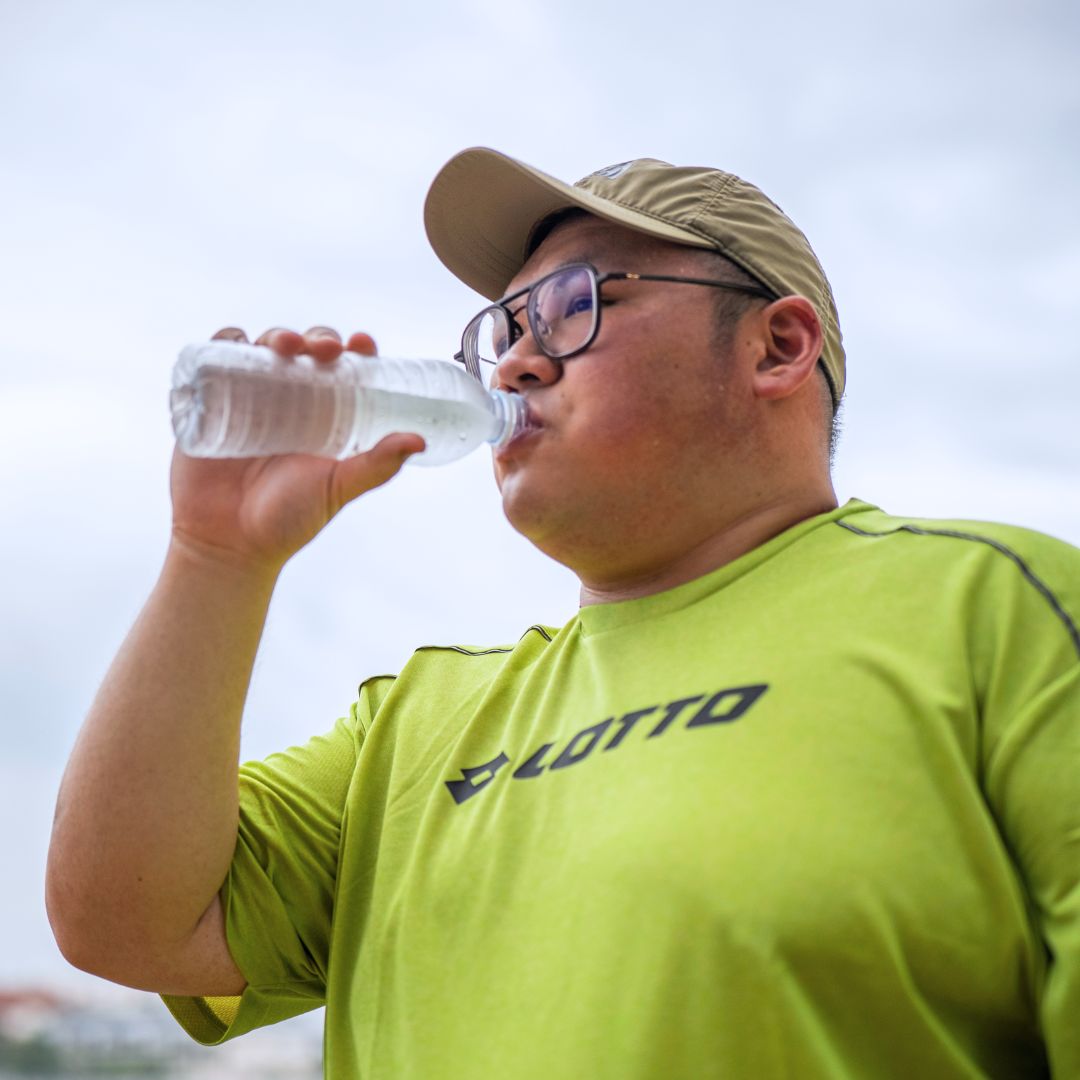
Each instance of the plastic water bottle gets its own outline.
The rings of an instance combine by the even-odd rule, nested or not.
[[[173,427],[180,449],[194,457],[235,458],[291,453],[303,453],[342,459],[368,449],[391,432],[419,433],[426,441],[426,450],[408,459],[422,465],[437,465],[456,460],[485,442],[498,446],[507,443],[527,422],[527,408],[520,396],[486,389],[456,363],[437,360],[391,360],[344,353],[333,364],[319,364],[305,356],[287,360],[266,347],[223,341],[185,346],[174,368],[170,403]]]

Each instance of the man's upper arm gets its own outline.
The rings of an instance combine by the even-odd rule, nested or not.
[[[987,587],[986,600],[998,625],[993,644],[977,650],[983,666],[984,706],[984,780],[986,795],[1021,874],[1045,948],[1048,965],[1044,984],[1038,992],[1041,1023],[1054,1075],[1080,1075],[1080,1032],[1075,1021],[1080,1012],[1080,786],[1077,769],[1080,753],[1080,553],[1066,545],[1040,538],[1040,543],[1020,552],[1023,573],[1009,566],[1012,588]]]
[[[240,809],[236,849],[222,889],[201,919],[168,986],[155,986],[174,1015],[193,1037],[204,1043],[217,1043],[255,1027],[277,1022],[324,1004],[342,823],[364,731],[361,697],[350,718],[342,720],[328,733],[260,761],[248,762],[240,769]]]

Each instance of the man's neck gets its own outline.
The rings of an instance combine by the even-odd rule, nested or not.
[[[834,509],[838,504],[833,488],[829,484],[826,490],[806,493],[805,497],[761,505],[726,524],[722,529],[689,546],[674,558],[666,558],[657,565],[627,568],[612,576],[578,574],[581,582],[580,606],[638,599],[663,592],[698,578],[732,562],[802,521]]]

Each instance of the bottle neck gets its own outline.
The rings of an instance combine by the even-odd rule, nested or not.
[[[518,394],[512,394],[499,390],[489,391],[491,410],[494,423],[491,435],[486,440],[497,448],[505,445],[527,425],[527,408],[524,398]]]

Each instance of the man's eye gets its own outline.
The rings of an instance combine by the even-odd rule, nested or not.
[[[571,298],[568,303],[563,317],[567,317],[592,311],[592,298],[591,294]]]
[[[509,336],[505,335],[501,335],[493,339],[492,344],[496,358],[499,359],[505,354],[518,338],[522,336],[524,332],[522,328],[516,318],[510,323]]]

